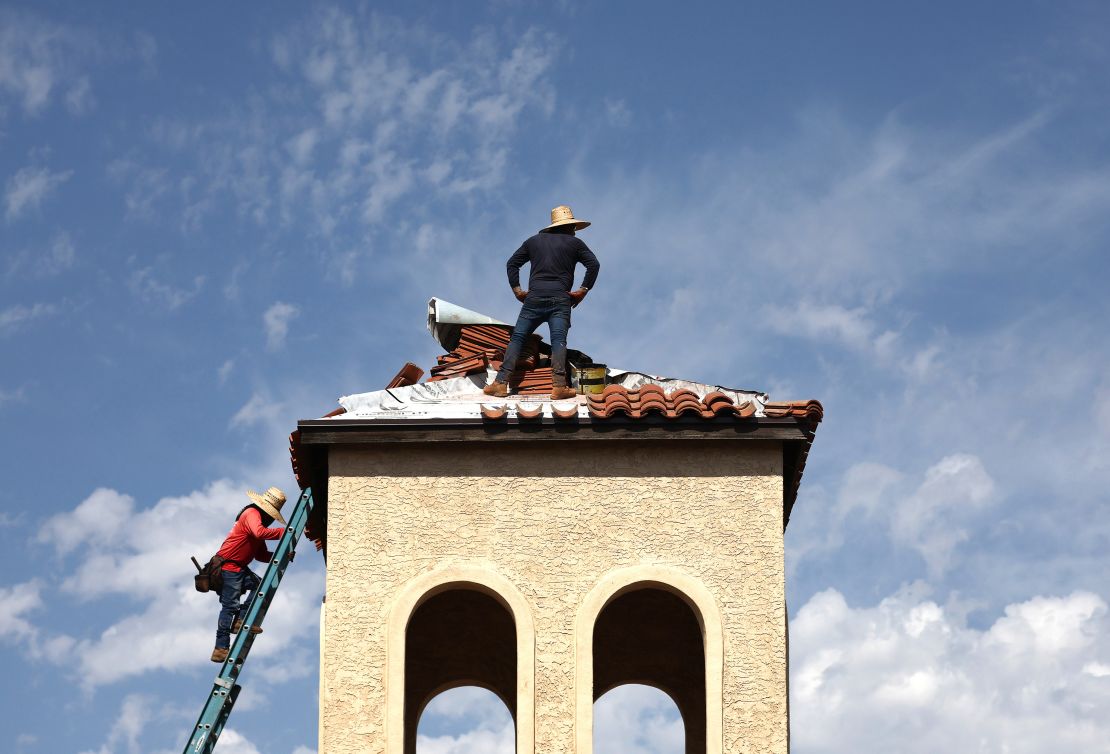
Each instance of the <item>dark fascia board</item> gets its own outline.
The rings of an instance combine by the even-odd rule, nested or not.
[[[611,418],[600,422],[549,419],[535,420],[432,419],[391,421],[359,419],[302,420],[297,424],[304,445],[401,443],[408,442],[485,442],[626,440],[709,440],[812,441],[814,428],[810,423],[794,418],[763,418],[740,421],[730,418],[719,420],[692,419],[688,421],[658,417],[636,419]]]

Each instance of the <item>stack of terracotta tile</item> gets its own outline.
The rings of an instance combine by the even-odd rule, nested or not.
[[[508,326],[494,325],[465,325],[460,328],[460,340],[454,351],[437,357],[437,366],[432,368],[429,382],[472,374],[485,372],[488,367],[499,368],[511,336],[512,328]],[[517,362],[521,381],[533,388],[541,383],[551,385],[550,367],[546,371],[546,383],[542,374],[543,369],[533,369],[539,360],[540,336],[533,334],[526,343]]]
[[[535,395],[551,393],[553,389],[553,371],[550,366],[517,371],[509,379],[510,390],[515,394],[528,395]],[[500,363],[494,363],[495,368],[500,368]],[[519,367],[522,361],[517,361]]]

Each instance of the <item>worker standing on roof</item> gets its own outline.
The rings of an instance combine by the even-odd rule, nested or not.
[[[271,487],[261,495],[252,491],[245,493],[253,502],[240,511],[231,530],[216,555],[224,561],[221,567],[223,586],[220,593],[221,610],[219,614],[215,646],[211,658],[213,662],[225,662],[229,653],[231,633],[237,633],[242,627],[242,614],[260,583],[260,578],[247,567],[252,561],[269,562],[272,556],[265,544],[265,540],[278,540],[284,534],[284,527],[267,528],[276,520],[282,524],[286,523],[279,510],[286,501],[284,493],[276,487]],[[262,627],[252,626],[250,632],[257,634],[262,632]],[[249,595],[245,602],[239,602],[244,593]]]
[[[552,348],[553,400],[575,397],[576,392],[567,381],[567,333],[570,327],[571,309],[579,304],[594,285],[600,268],[597,258],[584,242],[575,236],[575,232],[589,226],[591,222],[575,219],[569,206],[559,206],[551,210],[551,224],[526,240],[507,262],[508,279],[515,296],[523,304],[501,367],[493,382],[484,388],[484,394],[502,397],[508,395],[508,382],[526,340],[543,322],[548,323]],[[530,263],[529,290],[521,289],[519,279],[520,269],[526,262]],[[586,271],[581,287],[572,291],[575,266],[582,263]]]

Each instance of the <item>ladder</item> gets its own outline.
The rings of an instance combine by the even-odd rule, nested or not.
[[[310,513],[314,505],[311,488],[306,488],[302,493],[290,517],[284,533],[279,540],[268,567],[244,615],[242,626],[231,645],[228,656],[215,679],[212,688],[184,750],[184,754],[207,754],[213,751],[241,689],[236,682],[256,636],[248,629],[261,625],[286,569],[294,555],[296,544],[302,535]]]

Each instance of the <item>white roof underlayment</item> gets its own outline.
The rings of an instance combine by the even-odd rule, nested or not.
[[[339,419],[364,418],[386,420],[479,418],[481,404],[508,406],[510,416],[515,416],[515,404],[522,403],[532,406],[542,403],[544,416],[552,417],[551,400],[547,395],[510,396],[506,398],[491,398],[482,393],[482,388],[496,376],[492,369],[484,375],[477,374],[402,387],[343,396],[338,402],[347,412],[334,418]],[[711,392],[718,391],[725,393],[738,405],[751,401],[755,407],[757,417],[763,416],[764,405],[770,399],[767,394],[755,391],[737,390],[678,379],[659,377],[637,372],[609,369],[609,382],[633,390],[647,384],[660,385],[668,394],[677,389],[690,390],[701,399]],[[577,401],[581,418],[587,418],[586,397],[581,395],[574,399],[558,402],[561,408]]]
[[[517,402],[533,407],[542,403],[544,417],[553,416],[550,399],[547,395],[510,396],[506,398],[491,398],[482,393],[482,388],[495,378],[495,370],[487,370],[486,375],[476,374],[402,387],[343,396],[338,402],[347,412],[333,419],[365,418],[386,420],[479,418],[481,404],[508,406],[510,416],[515,416]],[[729,396],[738,405],[751,401],[756,409],[756,416],[762,417],[770,396],[760,391],[741,390],[636,372],[609,368],[609,382],[634,390],[646,384],[657,384],[668,393],[680,389],[690,390],[702,399],[711,392],[719,391]],[[508,325],[492,318],[433,297],[428,304],[428,329],[440,344],[446,345],[462,325],[473,324]],[[587,418],[586,397],[581,395],[574,399],[558,402],[561,408],[577,401],[580,418]]]

